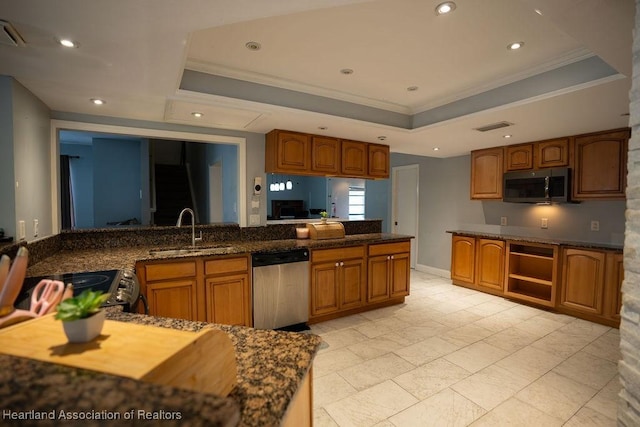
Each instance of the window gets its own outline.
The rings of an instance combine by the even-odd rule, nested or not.
[[[365,219],[365,188],[363,187],[349,186],[349,220]]]

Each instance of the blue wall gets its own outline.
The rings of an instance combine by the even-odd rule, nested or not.
[[[78,156],[80,158],[74,158],[70,160],[71,177],[72,182],[74,205],[74,211],[76,222],[76,228],[94,228],[94,189],[93,170],[94,166],[93,151],[92,145],[65,144],[60,142],[60,155]]]
[[[219,162],[222,164],[223,186],[223,221],[238,223],[238,218],[237,205],[238,183],[239,172],[238,169],[238,149],[236,145],[228,144],[207,144],[207,167]]]

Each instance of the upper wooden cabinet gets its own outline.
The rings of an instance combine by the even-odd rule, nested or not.
[[[379,178],[388,178],[390,173],[390,155],[389,146],[378,144],[368,144],[368,175]]]
[[[340,173],[340,142],[338,139],[334,138],[318,136],[311,136],[311,170],[314,171],[334,175]]]
[[[626,185],[628,140],[631,132],[627,129],[604,132],[575,137],[574,144],[573,200],[612,199],[624,199]]]
[[[505,167],[506,171],[523,170],[533,168],[533,144],[526,144],[524,145],[519,145],[507,146],[505,150],[506,162]]]
[[[357,141],[341,140],[341,172],[343,175],[357,177],[364,177],[367,173],[368,148],[366,143],[358,142]]]
[[[503,191],[503,161],[504,152],[503,147],[497,147],[488,149],[471,151],[471,199],[502,199]]]
[[[390,154],[389,147],[385,145],[362,142],[282,130],[273,130],[266,135],[265,159],[265,172],[301,175],[327,176],[368,178],[373,179],[388,178],[390,169]]]
[[[536,142],[534,145],[534,168],[536,169],[552,167],[564,167],[569,166],[569,138],[560,138],[552,140]]]
[[[310,143],[310,135],[295,132],[275,130],[267,134],[266,138],[265,161],[265,168],[267,172],[299,173],[302,174],[309,172],[311,168]]]

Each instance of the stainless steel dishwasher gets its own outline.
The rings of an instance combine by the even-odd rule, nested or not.
[[[299,330],[308,329],[307,325],[309,308],[309,253],[307,249],[296,249],[284,251],[256,253],[252,254],[253,280],[253,323],[255,328],[264,329],[276,329]]]

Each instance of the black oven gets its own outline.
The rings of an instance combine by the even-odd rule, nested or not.
[[[102,306],[112,306],[121,305],[124,312],[130,312],[134,311],[138,300],[141,296],[139,283],[133,271],[125,269],[123,270],[111,270],[57,274],[35,277],[27,277],[24,281],[21,291],[16,300],[15,307],[19,309],[30,310],[31,294],[38,283],[43,279],[58,280],[62,282],[66,285],[72,283],[74,290],[74,296],[79,295],[84,289],[99,290],[110,294],[109,298]],[[145,312],[147,312],[146,307],[145,303]]]

